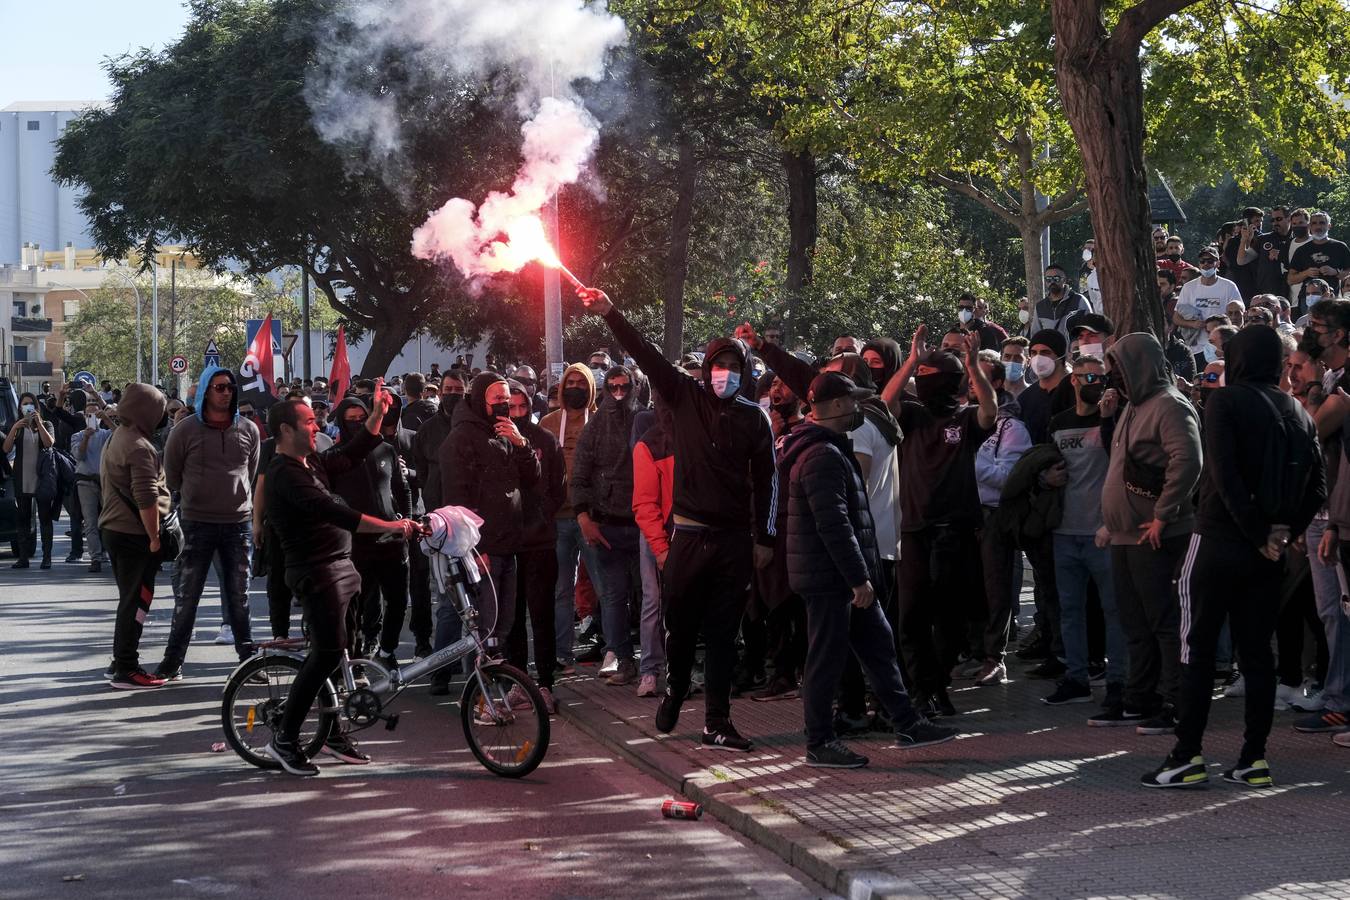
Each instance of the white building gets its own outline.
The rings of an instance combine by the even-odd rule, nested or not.
[[[82,248],[92,246],[88,222],[77,206],[78,193],[74,188],[58,186],[50,172],[56,156],[55,141],[70,120],[95,104],[91,102],[14,102],[0,110],[0,264],[22,264],[22,249],[25,244],[37,245],[40,251],[59,251],[68,244]]]

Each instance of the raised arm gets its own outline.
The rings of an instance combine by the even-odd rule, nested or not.
[[[903,393],[918,365],[919,359],[927,352],[926,339],[927,330],[925,325],[919,325],[912,338],[910,352],[897,371],[883,388],[881,397],[893,415],[899,417]]]
[[[979,335],[968,335],[965,339],[965,363],[970,383],[978,404],[977,421],[982,429],[991,429],[995,425],[997,414],[997,399],[992,386],[978,362]]]
[[[681,392],[694,384],[692,380],[668,361],[654,345],[636,330],[617,309],[603,291],[595,288],[579,288],[577,293],[588,310],[602,316],[619,342],[631,355],[650,380],[653,388],[673,405],[681,402]]]

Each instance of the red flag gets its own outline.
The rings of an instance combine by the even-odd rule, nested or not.
[[[261,380],[268,394],[274,394],[274,360],[272,340],[272,317],[270,312],[263,321],[245,357],[245,366],[251,366],[252,370]]]
[[[335,404],[342,399],[344,393],[351,385],[351,374],[346,347],[344,326],[340,324],[336,336],[334,357],[329,380],[329,396],[331,404]]]

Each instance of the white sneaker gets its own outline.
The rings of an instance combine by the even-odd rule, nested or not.
[[[1223,690],[1223,697],[1240,698],[1245,697],[1245,677],[1240,674],[1234,682]]]
[[[652,697],[656,695],[657,691],[657,679],[655,675],[650,674],[646,674],[641,676],[637,690],[637,697]]]
[[[235,640],[231,626],[226,623],[222,623],[220,630],[214,641],[215,644],[224,645],[233,645]]]
[[[1295,701],[1304,701],[1302,686],[1288,686],[1278,682],[1276,689],[1274,708],[1277,712],[1289,709]]]
[[[543,698],[546,711],[551,715],[557,714],[557,702],[550,689],[543,686],[539,686],[539,691]]]
[[[615,674],[618,669],[619,662],[616,654],[611,651],[607,651],[602,664],[597,674],[598,677],[607,677]]]
[[[1317,689],[1307,693],[1300,691],[1300,696],[1288,703],[1291,709],[1301,712],[1317,712],[1323,710],[1325,706],[1323,689]]]
[[[1332,735],[1332,740],[1334,744],[1343,747],[1350,748],[1350,730]]]

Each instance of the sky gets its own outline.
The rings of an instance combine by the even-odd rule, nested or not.
[[[53,4],[35,4],[29,0],[0,0],[0,34],[6,35],[5,50],[0,56],[0,108],[16,101],[61,100],[107,101],[111,88],[101,64],[104,59],[148,46],[160,48],[179,37],[189,16],[184,0],[66,0]]]

